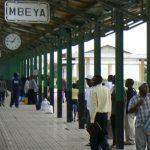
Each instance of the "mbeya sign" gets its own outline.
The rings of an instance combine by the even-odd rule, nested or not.
[[[50,11],[49,4],[45,2],[26,1],[25,2],[21,1],[6,1],[5,4],[5,20],[9,22],[21,22],[40,23],[48,23],[50,19]]]

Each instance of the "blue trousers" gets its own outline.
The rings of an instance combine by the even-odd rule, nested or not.
[[[19,97],[20,93],[17,91],[13,91],[12,97],[12,101],[11,106],[11,108],[14,103],[15,105],[15,107],[18,108],[19,106]]]

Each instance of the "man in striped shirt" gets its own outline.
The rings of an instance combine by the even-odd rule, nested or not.
[[[136,150],[145,150],[147,146],[148,150],[150,149],[150,135],[146,134],[146,132],[144,130],[144,125],[150,116],[150,93],[148,93],[148,86],[146,82],[143,82],[139,87],[139,94],[132,97],[129,103],[128,108],[129,113],[131,113],[135,112],[136,116],[135,129],[135,134]]]

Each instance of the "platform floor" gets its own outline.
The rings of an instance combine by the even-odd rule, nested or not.
[[[66,120],[66,103],[63,103],[63,117],[61,118],[57,118],[56,113],[52,114],[46,114],[41,111],[36,111],[35,106],[31,105],[25,105],[21,102],[19,108],[12,107],[11,109],[9,106],[10,99],[8,96],[5,103],[5,107],[0,107],[0,150],[90,150],[90,147],[86,146],[86,145],[89,141],[89,136],[85,129],[79,129],[78,126],[78,122],[67,123]],[[135,150],[135,146],[125,146],[125,150]],[[110,145],[112,142],[112,140],[109,140]]]

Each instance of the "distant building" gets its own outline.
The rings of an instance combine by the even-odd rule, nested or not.
[[[136,81],[143,81],[144,79],[144,61],[146,56],[144,55],[139,54],[135,54],[125,51],[124,52],[124,79],[131,78],[132,78]],[[115,74],[115,47],[108,45],[106,45],[101,48],[101,73],[103,78],[107,79],[107,76],[110,74]],[[90,50],[85,52],[85,76],[91,74],[89,75],[94,75],[94,50]],[[72,76],[76,77],[77,76],[78,78],[78,53],[73,53],[72,56],[73,59],[72,64]],[[67,67],[63,66],[63,75],[66,76],[65,73],[66,68]]]

